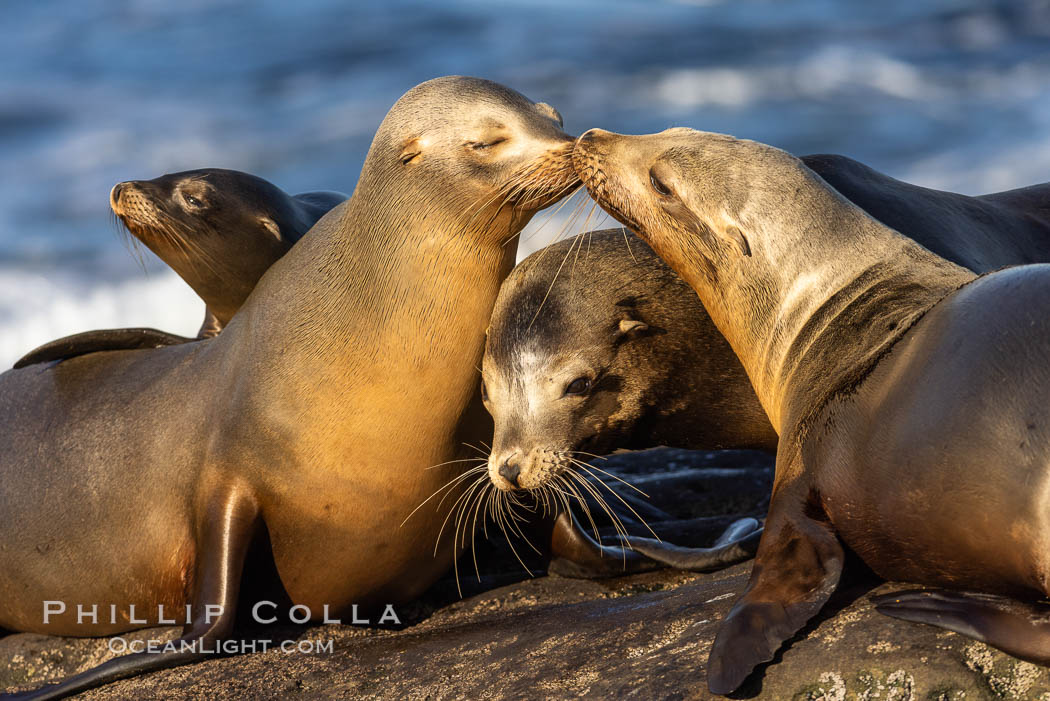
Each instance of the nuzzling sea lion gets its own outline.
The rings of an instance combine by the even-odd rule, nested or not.
[[[534,490],[564,474],[576,461],[622,449],[642,449],[662,445],[691,449],[754,448],[774,453],[779,440],[733,350],[711,321],[694,291],[641,240],[622,228],[587,233],[533,253],[512,271],[500,290],[487,336],[483,368],[486,405],[495,421],[488,475],[498,487],[508,490]],[[1050,184],[976,197],[928,189],[895,180],[844,156],[802,156],[801,161],[872,215],[931,250],[979,273],[1013,263],[1050,261]],[[677,551],[647,550],[648,540],[631,539],[635,547],[675,567],[707,567],[707,556],[696,562]]]
[[[1050,520],[1050,422],[1045,419],[1050,391],[1050,266],[1042,264],[1009,268],[978,277],[867,216],[792,155],[766,145],[686,128],[645,136],[624,136],[593,129],[581,136],[573,153],[577,170],[592,196],[611,214],[640,234],[695,290],[742,363],[771,422],[780,436],[771,504],[750,581],[715,637],[707,669],[709,689],[729,694],[823,607],[839,581],[847,545],[879,576],[962,591],[897,593],[876,600],[880,612],[955,630],[1028,660],[1050,664],[1048,610],[1035,601],[1050,596]]]
[[[177,272],[206,303],[206,316],[197,337],[215,336],[242,305],[265,271],[291,248],[323,215],[348,198],[345,194],[329,191],[309,192],[291,196],[265,179],[239,171],[211,168],[169,174],[150,180],[117,183],[110,192],[110,207],[127,230]],[[64,337],[35,348],[15,363],[15,368],[101,351],[156,347],[193,340],[153,329],[130,328],[89,331]]]
[[[579,183],[569,161],[572,145],[553,109],[487,80],[449,76],[415,86],[396,103],[377,131],[353,196],[325,217],[265,274],[241,310],[220,335],[191,344],[86,355],[48,367],[12,370],[0,376],[0,534],[0,626],[9,630],[97,636],[157,624],[159,618],[189,606],[190,621],[174,651],[123,656],[41,692],[45,696],[68,694],[143,672],[199,660],[232,630],[242,581],[273,567],[281,595],[319,619],[406,601],[423,591],[450,567],[467,525],[441,529],[449,507],[425,499],[452,480],[451,499],[488,498],[485,483],[471,483],[466,443],[489,438],[492,427],[480,402],[477,379],[486,328],[500,283],[513,265],[516,236],[536,211],[558,200]],[[78,621],[77,605],[120,612],[115,624],[108,616]],[[63,601],[65,611],[43,619],[44,601]]]

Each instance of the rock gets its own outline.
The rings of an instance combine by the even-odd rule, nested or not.
[[[662,571],[596,582],[541,576],[485,590],[486,586],[513,578],[507,567],[522,569],[494,547],[486,556],[482,584],[461,574],[469,598],[458,600],[454,580],[442,580],[417,605],[397,610],[408,625],[398,630],[348,626],[286,626],[263,631],[264,638],[295,641],[314,652],[269,651],[208,661],[116,683],[84,694],[83,699],[197,699],[374,698],[383,699],[506,698],[570,698],[707,699],[705,663],[717,626],[747,582],[749,562],[714,574]],[[876,614],[867,597],[873,583],[859,580],[837,593],[828,609],[750,680],[739,697],[798,701],[1033,699],[1050,700],[1050,670],[1022,662],[982,644],[937,628],[907,623]],[[22,686],[83,671],[112,656],[106,639],[67,639],[21,634],[0,639],[0,687]],[[172,639],[178,630],[171,627],[127,634],[126,639]],[[763,478],[756,472],[744,473],[753,484],[751,506],[762,501]],[[673,469],[715,469],[701,453]],[[911,587],[881,583],[876,594]],[[768,465],[736,465],[732,469],[768,470]],[[686,517],[680,510],[669,510],[677,519]],[[743,494],[730,501],[746,503]],[[694,485],[693,496],[705,489]]]

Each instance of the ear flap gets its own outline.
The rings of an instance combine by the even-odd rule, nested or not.
[[[283,240],[282,232],[276,222],[268,216],[263,215],[259,217],[259,223],[277,240]]]
[[[562,117],[558,111],[550,105],[546,103],[541,102],[539,103],[535,103],[536,108],[541,112],[555,121],[556,121],[559,126],[564,126]]]
[[[645,323],[641,321],[630,319],[624,319],[619,322],[619,331],[622,336],[634,336],[648,330],[649,326]]]
[[[417,158],[422,153],[422,144],[419,138],[414,138],[404,143],[400,157],[400,161],[403,165],[407,164]]]
[[[742,256],[751,257],[751,250],[748,241],[742,232],[738,227],[730,225],[725,229],[725,235],[738,249]]]
[[[726,226],[721,232],[705,224],[687,207],[679,201],[664,204],[665,209],[683,226],[703,240],[707,245],[713,247],[718,241],[730,243],[741,255],[751,257],[751,251],[748,241],[741,230],[733,225]]]

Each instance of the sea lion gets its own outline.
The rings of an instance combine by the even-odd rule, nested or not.
[[[120,678],[201,659],[232,630],[243,576],[252,583],[271,565],[281,594],[315,620],[410,601],[450,567],[468,524],[441,528],[449,508],[425,499],[446,486],[453,504],[488,498],[485,483],[469,483],[467,442],[487,439],[492,430],[479,398],[477,377],[486,327],[500,283],[513,265],[516,236],[535,212],[559,199],[578,184],[569,157],[573,143],[553,109],[497,84],[476,78],[446,77],[420,84],[397,101],[376,132],[353,197],[330,212],[264,275],[244,306],[220,335],[194,343],[81,356],[52,366],[9,371],[0,376],[0,534],[0,627],[10,630],[97,636],[142,627],[189,605],[190,621],[174,651],[123,656],[40,692],[44,695],[69,694]],[[117,619],[77,620],[77,605],[118,611]],[[67,610],[43,620],[44,601],[63,601]]]
[[[202,337],[216,335],[243,304],[263,274],[282,256],[325,214],[348,198],[346,194],[330,191],[309,192],[291,196],[267,180],[239,171],[211,168],[172,173],[151,180],[118,182],[110,192],[110,208],[126,229],[177,272],[206,303],[208,316],[201,330]]]
[[[1049,523],[1050,425],[1045,416],[1050,389],[1050,265],[1009,267],[980,277],[932,253],[864,213],[793,156],[765,144],[677,128],[653,135],[629,137],[593,129],[579,138],[573,158],[583,183],[605,210],[640,234],[693,288],[745,367],[762,405],[780,436],[771,504],[750,581],[715,637],[707,670],[711,692],[728,694],[822,608],[839,581],[847,546],[881,577],[980,593],[907,592],[877,599],[880,612],[958,631],[1028,660],[1050,664],[1050,630],[1046,607],[1033,602],[1050,594]]]
[[[490,477],[501,490],[534,490],[570,470],[575,460],[621,448],[637,450],[662,445],[692,449],[751,448],[776,453],[778,438],[731,347],[711,321],[695,293],[643,240],[621,228],[583,234],[533,253],[514,269],[500,290],[488,332],[482,368],[486,407],[494,417],[495,429],[488,468]],[[801,157],[802,162],[871,215],[943,257],[981,273],[1012,263],[1050,262],[1050,184],[976,197],[928,189],[895,180],[847,157],[823,154]],[[665,563],[688,569],[695,564],[680,557]]]
[[[262,178],[239,171],[211,168],[167,174],[151,180],[120,182],[110,192],[110,207],[125,228],[179,274],[206,303],[206,315],[197,338],[213,337],[228,323],[268,268],[283,255],[326,213],[349,196],[335,191],[307,192],[292,196]],[[89,331],[57,339],[34,349],[13,364],[15,368],[106,350],[158,347],[193,340],[153,329],[136,328]]]

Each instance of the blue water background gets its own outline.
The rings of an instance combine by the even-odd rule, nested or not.
[[[975,195],[1050,180],[1050,2],[845,1],[549,2],[543,0],[350,3],[327,0],[288,2],[211,0],[38,0],[4,3],[0,51],[0,364],[6,364],[32,346],[60,335],[100,326],[147,325],[192,334],[204,305],[148,252],[143,266],[134,260],[108,213],[108,191],[115,182],[210,165],[252,171],[293,192],[314,189],[352,190],[373,132],[392,103],[412,85],[440,74],[471,74],[493,79],[557,107],[574,134],[594,125],[622,132],[650,132],[681,124],[756,139],[799,153],[844,153],[900,178]],[[529,239],[530,247],[546,240],[543,233]]]

